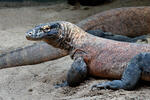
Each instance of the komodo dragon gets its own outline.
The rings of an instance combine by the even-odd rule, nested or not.
[[[76,25],[80,27],[84,30],[86,31],[91,30],[95,30],[100,29],[105,32],[111,32],[117,34],[133,37],[143,35],[150,33],[150,27],[149,29],[150,23],[150,7],[128,7],[124,8],[119,8],[102,12],[92,16],[76,24]],[[39,43],[31,45],[21,49],[17,49],[13,51],[4,53],[6,54],[0,54],[0,69],[5,68],[19,66],[33,64],[35,64],[43,62],[48,61],[62,57],[67,55],[67,53],[57,48],[54,48],[47,44],[42,42],[43,43]],[[99,35],[99,34],[100,33],[96,34]]]
[[[82,29],[75,25],[71,23],[63,21],[55,21],[57,22],[52,22],[44,24],[42,24],[30,30],[26,33],[26,38],[29,40],[35,40],[33,41],[41,40],[46,42],[56,48],[59,48],[64,50],[69,53],[71,57],[74,61],[67,75],[67,84],[70,86],[75,86],[82,82],[88,76],[86,75],[90,75],[98,77],[110,78],[119,79],[121,78],[121,80],[115,80],[111,82],[102,83],[92,86],[95,87],[100,88],[121,89],[133,89],[136,85],[141,77],[142,80],[150,81],[150,53],[140,53],[143,52],[150,52],[150,45],[143,45],[134,43],[120,42],[102,38],[91,35],[84,31]],[[123,72],[123,77],[122,75]]]

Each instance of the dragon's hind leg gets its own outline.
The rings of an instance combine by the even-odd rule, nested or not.
[[[116,80],[109,82],[102,83],[98,84],[92,86],[92,91],[93,89],[94,88],[104,89],[102,88],[110,89],[123,89],[130,90],[134,88],[135,88],[136,84],[137,84],[140,78],[142,73],[145,74],[150,73],[150,53],[141,53],[132,58],[130,62],[129,62],[127,67],[124,72],[122,77],[121,80]]]

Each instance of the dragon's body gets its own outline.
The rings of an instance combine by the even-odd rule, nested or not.
[[[29,40],[36,40],[34,41],[40,40],[44,41],[56,48],[59,48],[69,53],[71,57],[71,58],[75,59],[68,73],[67,82],[70,86],[76,85],[82,81],[87,77],[87,74],[90,75],[98,77],[109,78],[120,79],[121,77],[121,80],[116,80],[109,83],[102,84],[100,85],[96,85],[96,87],[100,87],[116,89],[122,88],[125,89],[131,89],[135,86],[139,79],[150,81],[150,53],[142,53],[145,52],[150,52],[150,45],[145,44],[145,45],[141,44],[122,42],[106,39],[91,35],[84,31],[82,29],[75,25],[71,23],[63,21],[58,21],[56,22],[52,22],[44,24],[42,24],[30,30],[26,33],[26,38]],[[134,80],[136,82],[131,82]]]

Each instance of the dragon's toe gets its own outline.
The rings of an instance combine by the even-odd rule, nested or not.
[[[91,87],[91,90],[94,90],[94,88],[99,89],[110,89],[115,90],[123,88],[123,84],[121,80],[115,80],[113,81],[107,82],[96,84]]]
[[[62,82],[64,83],[54,85],[54,86],[56,89],[59,88],[68,86],[68,84],[66,80],[65,82]]]
[[[109,82],[104,82],[106,83],[101,83],[93,85],[92,84],[91,90],[94,90],[94,88],[97,89],[108,89],[109,87]]]

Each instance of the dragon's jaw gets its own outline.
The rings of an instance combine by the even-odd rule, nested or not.
[[[26,36],[27,41],[28,40],[35,41],[41,41],[43,39],[41,38],[33,38]]]

